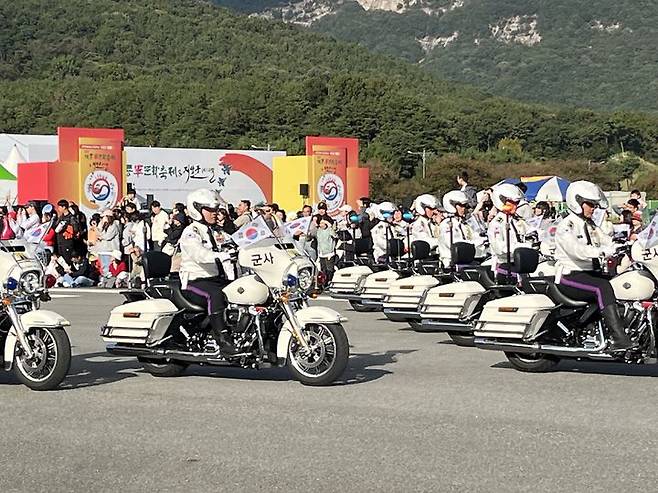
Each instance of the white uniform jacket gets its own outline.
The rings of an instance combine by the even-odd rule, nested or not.
[[[220,274],[216,262],[217,258],[221,261],[228,280],[234,279],[234,270],[228,253],[224,252],[215,252],[210,237],[212,233],[207,226],[195,221],[184,229],[180,241],[181,257],[180,276],[183,289],[187,287],[188,282],[198,279],[217,277]]]
[[[607,235],[591,221],[587,221],[578,215],[572,213],[558,224],[555,239],[556,248],[555,252],[556,266],[558,270],[558,276],[575,271],[593,271],[593,259],[613,252],[612,239]]]
[[[406,228],[405,223],[399,223],[380,221],[372,228],[371,233],[373,244],[373,250],[374,258],[378,259],[386,254],[387,250],[387,240],[396,239],[403,240],[406,244]]]
[[[489,225],[487,230],[487,234],[494,263],[495,266],[507,262],[507,255],[508,251],[507,244],[507,234],[506,230],[508,218],[510,227],[509,236],[510,246],[509,250],[511,260],[513,260],[514,251],[520,247],[526,247],[530,248],[533,245],[525,242],[525,237],[529,230],[528,226],[524,220],[514,216],[509,216],[503,212],[498,212]]]
[[[418,217],[411,225],[411,242],[419,240],[426,241],[432,250],[438,246],[439,236],[439,232],[436,224],[425,216],[424,215]]]
[[[452,259],[451,249],[451,245],[458,242],[462,242],[471,243],[477,246],[481,242],[479,237],[470,226],[461,218],[455,216],[451,216],[446,218],[440,223],[439,252],[441,260],[446,263],[450,263]]]

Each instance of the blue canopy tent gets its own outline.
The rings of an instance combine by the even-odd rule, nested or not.
[[[536,176],[532,177],[509,178],[501,181],[499,184],[506,183],[516,184],[523,183],[527,186],[527,190],[525,194],[528,201],[538,201],[563,202],[566,197],[566,192],[570,182],[563,178],[556,176]]]

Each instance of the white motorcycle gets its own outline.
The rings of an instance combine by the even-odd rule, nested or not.
[[[491,266],[486,263],[479,266],[468,266],[461,269],[454,276],[453,282],[439,283],[425,291],[420,301],[416,319],[411,325],[416,330],[422,332],[446,332],[456,344],[464,346],[473,346],[473,330],[485,304],[491,300],[525,292],[533,293],[544,288],[544,279],[555,277],[555,265],[553,260],[546,256],[548,250],[544,241],[539,249],[543,254],[539,257],[534,250],[524,248],[518,250],[518,258],[513,258],[511,278],[498,282]],[[469,252],[458,251],[454,253],[462,263],[469,264]]]
[[[309,259],[298,254],[293,244],[267,239],[239,250],[237,264],[253,273],[238,278],[222,289],[228,303],[225,316],[233,344],[238,350],[238,355],[223,355],[210,333],[206,308],[195,304],[181,288],[178,280],[164,279],[169,275],[170,258],[160,252],[148,252],[144,257],[144,268],[149,286],[142,292],[125,292],[128,302],[112,310],[108,323],[100,329],[110,354],[136,356],[147,371],[156,376],[177,376],[190,364],[224,365],[258,369],[266,365],[286,366],[296,379],[304,384],[317,386],[331,384],[343,374],[349,358],[349,342],[342,324],[346,319],[337,312],[325,307],[308,305],[307,300],[314,286],[315,266]]]
[[[0,248],[0,278],[5,280],[0,287],[1,306],[0,311],[0,343],[4,347],[3,356],[4,369],[8,372],[12,370],[21,383],[34,390],[51,390],[59,386],[66,376],[70,367],[71,357],[70,342],[64,327],[70,326],[70,322],[55,312],[40,309],[41,302],[50,300],[44,281],[44,271],[41,264],[34,258],[28,257],[24,242],[18,240],[1,243]]]
[[[476,346],[483,349],[503,351],[513,367],[520,371],[535,372],[549,371],[563,358],[644,363],[656,357],[657,317],[658,303],[656,290],[658,286],[658,247],[646,248],[640,240],[632,246],[631,253],[634,262],[628,270],[612,278],[611,282],[628,335],[637,343],[637,349],[623,354],[610,351],[603,320],[597,305],[571,299],[561,292],[558,284],[550,283],[546,294],[524,294],[491,301],[485,305],[474,332]]]
[[[425,278],[432,278],[432,275],[441,269],[439,259],[430,255],[431,249],[428,243],[424,241],[412,241],[410,255],[405,255],[399,259],[391,260],[388,264],[360,265],[347,267],[336,271],[328,290],[331,297],[335,299],[347,300],[356,312],[368,312],[379,311],[384,308],[385,298],[390,289],[404,280],[421,276]]]

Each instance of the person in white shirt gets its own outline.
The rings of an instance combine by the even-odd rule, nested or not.
[[[167,236],[165,229],[167,228],[169,220],[168,214],[162,209],[159,201],[155,200],[150,204],[151,214],[151,236],[153,243],[153,249],[156,251],[161,251],[162,245]]]
[[[37,207],[35,202],[29,201],[22,210],[18,213],[16,221],[17,226],[16,235],[17,238],[22,238],[25,234],[25,233],[41,223],[41,219],[37,211]]]
[[[239,203],[236,209],[238,216],[235,220],[234,223],[237,229],[252,221],[253,217],[251,211],[251,201],[244,199],[239,202]]]
[[[136,195],[136,190],[129,185],[126,196],[121,200],[120,205],[125,208],[128,204],[134,205],[135,210],[139,211],[141,207]]]

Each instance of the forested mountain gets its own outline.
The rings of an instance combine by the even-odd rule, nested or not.
[[[427,69],[441,78],[470,83],[496,94],[526,100],[611,110],[628,109],[658,112],[658,57],[656,47],[658,36],[658,2],[651,0],[353,0],[216,0],[221,4],[244,12],[303,25],[343,40],[354,41],[374,50],[402,57]]]
[[[0,4],[0,16],[4,23],[0,32],[0,131],[19,133],[51,133],[58,125],[124,127],[130,145],[237,148],[268,144],[292,153],[302,153],[304,135],[319,134],[359,137],[362,141],[362,160],[384,164],[374,175],[395,181],[413,174],[419,158],[406,152],[427,149],[433,156],[429,166],[447,170],[435,156],[458,155],[456,167],[480,166],[484,161],[520,163],[538,161],[580,173],[587,161],[602,161],[623,149],[651,159],[658,157],[658,118],[630,113],[605,114],[524,104],[487,95],[461,85],[438,80],[416,66],[286,24],[235,15],[208,2],[183,0],[17,0]],[[497,176],[492,170],[478,172],[483,183]],[[436,187],[453,177],[436,177]],[[601,175],[596,167],[590,172]]]

